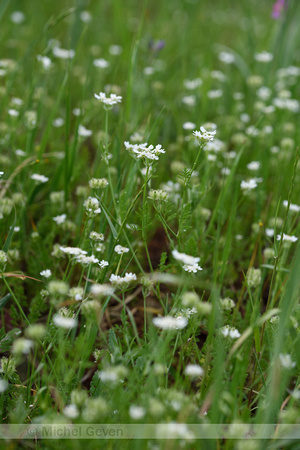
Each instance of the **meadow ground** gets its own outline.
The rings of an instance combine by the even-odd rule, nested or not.
[[[259,1],[197,0],[148,1],[124,0],[0,1],[0,235],[0,321],[0,399],[2,424],[24,424],[24,431],[10,428],[11,438],[0,441],[0,448],[83,448],[178,449],[299,449],[300,353],[300,250],[299,246],[300,176],[298,160],[300,96],[300,2],[296,0]]]

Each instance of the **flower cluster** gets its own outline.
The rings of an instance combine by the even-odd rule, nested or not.
[[[129,252],[129,248],[125,247],[120,246],[122,245],[119,245],[115,246],[114,250],[117,254],[122,255],[124,253],[125,253]]]
[[[182,316],[175,317],[171,316],[166,316],[164,317],[154,317],[152,321],[154,325],[158,328],[165,329],[163,330],[178,329],[182,329],[186,327],[188,323],[188,319]]]
[[[183,269],[188,272],[192,273],[196,273],[199,271],[204,270],[197,264],[200,260],[200,257],[195,257],[178,252],[178,250],[173,250],[172,253],[173,257],[177,260],[183,263]]]
[[[131,282],[137,280],[137,278],[135,274],[131,273],[125,273],[125,275],[124,277],[120,277],[122,276],[112,274],[109,279],[112,284],[113,285],[118,286],[122,288],[126,286]]]
[[[107,98],[105,94],[106,93],[100,92],[98,96],[98,94],[94,94],[94,97],[105,105],[108,106],[112,106],[122,101],[122,96],[119,96],[115,94],[110,94],[109,98],[108,96]]]
[[[91,217],[95,216],[96,214],[100,214],[101,212],[101,210],[98,199],[94,197],[89,197],[85,200],[84,205],[84,206],[88,215]]]
[[[201,147],[204,147],[208,142],[213,141],[214,137],[216,133],[216,130],[211,131],[207,131],[202,125],[200,128],[200,131],[193,131],[193,135],[197,138],[199,142]]]
[[[149,193],[149,194],[148,198],[155,201],[167,201],[169,196],[170,195],[166,192],[160,189],[157,190],[151,189]]]
[[[220,329],[221,334],[225,337],[229,337],[231,339],[236,339],[240,337],[241,335],[239,331],[235,328],[227,325]]]
[[[137,159],[144,159],[145,164],[148,165],[150,160],[150,164],[155,160],[159,160],[159,155],[165,153],[165,151],[160,144],[155,147],[152,145],[148,145],[148,143],[135,144],[131,144],[125,140],[124,144],[127,150]]]

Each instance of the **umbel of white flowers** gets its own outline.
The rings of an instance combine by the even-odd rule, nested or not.
[[[201,147],[204,147],[208,142],[213,141],[214,138],[216,133],[216,130],[211,131],[207,131],[202,125],[200,128],[200,131],[193,131],[193,135],[197,138]]]

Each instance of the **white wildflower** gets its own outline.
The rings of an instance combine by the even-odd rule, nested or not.
[[[228,297],[227,297],[223,299],[220,299],[220,305],[222,309],[226,311],[226,310],[229,311],[235,307],[235,302],[231,299]]]
[[[108,266],[109,265],[108,261],[103,260],[102,259],[99,263],[100,268],[102,269]]]
[[[246,190],[244,191],[249,191],[256,188],[257,187],[257,183],[255,179],[251,179],[247,181],[242,180],[241,185],[240,184],[241,189]]]
[[[185,88],[189,90],[193,90],[197,88],[202,85],[202,80],[200,78],[196,78],[192,80],[184,80],[184,82],[183,83]]]
[[[254,56],[255,60],[261,62],[265,63],[269,62],[273,60],[273,54],[270,53],[266,51],[264,51],[260,53],[256,53]]]
[[[202,125],[200,128],[200,131],[193,131],[193,135],[199,140],[201,146],[203,146],[210,141],[213,141],[214,137],[216,133],[216,130],[211,131],[207,131]]]
[[[89,130],[82,125],[80,124],[78,128],[78,135],[82,137],[88,137],[92,135],[92,131],[90,130]]]
[[[63,413],[65,416],[71,419],[76,419],[79,415],[79,411],[76,405],[75,404],[71,404],[69,405],[68,405],[64,408]]]
[[[34,345],[34,342],[31,340],[23,338],[15,339],[12,347],[12,353],[16,355],[18,355],[25,354],[25,355],[29,354]]]
[[[71,255],[77,256],[82,255],[86,255],[87,253],[88,252],[81,249],[82,248],[74,247],[64,246],[60,246],[59,249],[65,253]]]
[[[197,264],[190,265],[186,264],[183,267],[183,268],[186,272],[193,273],[197,273],[199,271],[204,270]]]
[[[186,376],[188,376],[192,378],[195,378],[203,376],[204,372],[204,371],[199,365],[195,364],[188,364],[185,368],[184,372]]]
[[[291,355],[289,354],[284,354],[280,353],[279,356],[281,365],[285,368],[288,369],[293,369],[291,368],[295,367],[296,363],[292,361]]]
[[[193,265],[197,264],[200,260],[200,257],[195,257],[178,252],[178,250],[173,250],[172,253],[173,257],[177,260],[187,265]]]
[[[93,189],[103,189],[109,185],[108,180],[105,178],[99,178],[101,179],[96,178],[92,178],[89,182],[89,186]]]
[[[125,247],[120,246],[122,245],[119,245],[115,246],[114,250],[117,254],[122,255],[123,253],[127,253],[129,252],[129,248]]]
[[[90,216],[93,216],[101,213],[101,210],[99,202],[97,198],[93,197],[89,197],[85,200],[84,205],[84,206],[87,212]]]
[[[92,285],[90,290],[91,294],[92,294],[97,297],[104,296],[108,296],[113,294],[114,290],[110,285],[106,284],[101,285],[99,284],[96,284]]]
[[[196,124],[192,122],[185,122],[183,125],[183,129],[188,130],[194,130],[196,128]]]
[[[45,269],[47,270],[42,270],[44,271],[40,272],[40,275],[46,278],[49,278],[52,274],[50,269]]]
[[[274,229],[270,228],[266,228],[265,230],[265,234],[269,237],[273,237],[274,235]]]
[[[160,189],[157,190],[151,189],[149,193],[149,194],[148,198],[155,201],[167,201],[169,196],[170,195],[166,192]]]
[[[282,238],[283,241],[294,242],[296,242],[298,239],[298,237],[294,236],[286,235],[288,234],[283,233]],[[280,240],[281,239],[281,235],[279,233],[277,236],[277,240]]]
[[[94,264],[99,263],[99,259],[97,258],[93,255],[87,256],[83,254],[81,254],[76,257],[76,261],[81,264],[85,266],[90,264]]]
[[[182,99],[182,101],[185,105],[190,106],[195,106],[196,102],[196,97],[193,95],[189,95],[191,96],[184,96]]]
[[[77,325],[77,319],[69,317],[63,317],[63,316],[59,314],[55,314],[53,317],[53,323],[59,328],[68,329],[72,329],[76,327]]]
[[[223,93],[222,89],[218,89],[216,90],[211,90],[207,92],[207,97],[211,99],[220,98],[223,94]]]
[[[98,242],[99,241],[103,241],[104,239],[104,235],[103,233],[99,233],[95,231],[91,231],[89,235],[89,238],[94,241]]]
[[[226,64],[230,64],[234,63],[235,59],[235,57],[232,53],[224,51],[223,51],[219,53],[219,60],[225,63]]]
[[[61,214],[63,215],[59,215],[55,217],[53,217],[53,221],[54,221],[58,224],[56,225],[60,225],[66,221],[67,215],[65,214]]]
[[[295,204],[290,203],[290,208],[289,206],[290,211],[299,212],[300,210],[300,206],[299,206]],[[288,202],[289,201],[285,200],[284,199],[283,204],[286,208],[288,206]]]
[[[123,287],[127,285],[133,281],[135,281],[137,280],[137,276],[135,274],[131,273],[125,273],[125,275],[126,276],[122,277],[118,275],[111,274],[109,281],[115,286]]]
[[[49,179],[49,178],[43,175],[37,174],[32,174],[30,177],[30,178],[39,183],[45,183],[50,180]]]
[[[152,319],[153,324],[157,327],[165,330],[174,329],[182,329],[186,327],[188,323],[188,319],[184,317],[181,316],[177,317],[169,316],[165,316],[163,317],[156,317]]]
[[[75,51],[72,49],[69,50],[61,48],[57,46],[54,46],[52,50],[54,56],[60,59],[73,59],[75,55]]]
[[[235,328],[234,327],[230,327],[227,325],[220,329],[221,334],[225,337],[228,337],[232,339],[236,339],[240,337],[241,335],[239,331]]]
[[[102,58],[98,58],[100,59],[96,59],[93,61],[93,65],[98,68],[103,69],[107,68],[108,66],[109,68],[110,63],[104,59]]]
[[[115,94],[110,94],[110,97],[106,97],[105,93],[101,92],[98,94],[94,94],[94,96],[95,98],[103,103],[108,106],[112,106],[122,101],[122,96],[118,96]]]
[[[68,294],[69,297],[73,297],[76,301],[79,301],[83,299],[84,291],[84,289],[82,287],[78,286],[76,287],[70,288]]]
[[[92,17],[89,11],[83,10],[85,11],[81,11],[79,15],[80,19],[83,23],[89,23],[92,19]]]
[[[129,412],[130,417],[134,420],[138,420],[143,418],[145,416],[146,412],[145,408],[141,407],[142,406],[130,405]]]
[[[146,163],[149,163],[149,159],[151,161],[155,160],[159,160],[159,156],[158,155],[165,153],[165,151],[159,143],[155,148],[152,144],[148,146],[148,143],[135,144],[131,144],[125,140],[124,144],[126,148],[132,155],[133,156],[138,159],[143,158]]]
[[[111,45],[109,48],[109,53],[114,56],[120,55],[121,54],[123,50],[121,46],[119,45]]]
[[[24,22],[25,20],[25,14],[21,11],[14,11],[11,15],[10,17],[11,21],[15,24],[20,24]]]
[[[260,162],[256,161],[254,161],[250,162],[248,165],[247,163],[247,167],[249,170],[253,170],[254,171],[259,169],[260,167]]]
[[[48,70],[51,68],[52,64],[52,62],[50,58],[46,56],[38,55],[37,54],[37,59],[42,65],[43,69]]]

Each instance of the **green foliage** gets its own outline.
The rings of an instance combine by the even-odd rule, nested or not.
[[[31,423],[171,424],[172,440],[130,440],[130,448],[138,449],[156,445],[163,448],[247,448],[245,441],[224,438],[223,434],[214,440],[193,440],[184,425],[198,424],[247,424],[290,424],[298,422],[300,349],[299,257],[299,136],[300,60],[299,1],[287,1],[279,19],[271,19],[271,2],[228,1],[116,2],[20,2],[0,1],[1,36],[0,83],[0,231],[2,247],[0,254],[0,350],[2,359],[0,373],[2,422]],[[83,440],[43,442],[42,448],[83,448],[87,443]],[[119,440],[89,440],[88,448],[118,448]],[[276,449],[279,428],[270,438],[250,445]],[[296,441],[289,436],[280,445],[291,448]]]

